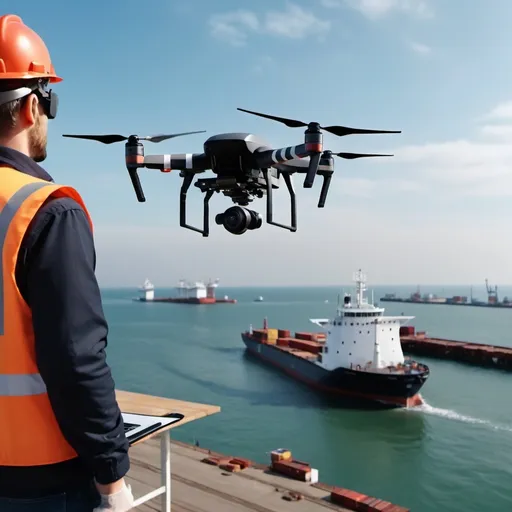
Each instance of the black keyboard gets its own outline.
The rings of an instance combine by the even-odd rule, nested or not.
[[[124,432],[126,433],[130,431],[135,429],[135,428],[139,427],[139,425],[127,423],[124,423]]]

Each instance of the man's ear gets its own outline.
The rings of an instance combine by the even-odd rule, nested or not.
[[[39,100],[35,94],[30,94],[23,102],[21,106],[20,113],[20,119],[27,129],[28,128],[34,125],[38,116]]]

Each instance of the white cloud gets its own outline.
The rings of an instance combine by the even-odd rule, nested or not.
[[[488,119],[512,119],[512,101],[508,101],[500,104],[493,108],[486,117]]]
[[[494,125],[488,124],[479,128],[476,138],[458,139],[435,143],[430,143],[400,147],[394,150],[395,157],[389,162],[383,161],[375,162],[390,167],[399,179],[410,179],[412,175],[422,190],[435,193],[437,197],[461,196],[512,196],[512,129],[512,125]],[[506,117],[509,111],[507,109],[512,103],[505,103],[496,107],[486,117]]]
[[[261,20],[255,12],[244,10],[240,10],[214,15],[210,18],[209,23],[212,35],[235,46],[244,46],[249,35],[254,33],[266,34],[293,39],[299,39],[309,36],[317,36],[321,37],[330,30],[330,22],[316,17],[312,12],[292,3],[288,3],[285,9],[281,11],[274,10],[266,12]]]
[[[254,12],[243,10],[239,10],[231,12],[213,15],[209,21],[212,35],[217,38],[225,41],[235,46],[241,46],[245,44],[248,32],[253,31],[257,31],[260,27],[259,20]]]
[[[433,16],[433,10],[426,0],[319,0],[324,7],[331,8],[339,7],[346,5],[360,12],[367,17],[373,19],[381,18],[394,12],[400,12],[422,18],[428,18]]]
[[[285,11],[270,11],[266,13],[265,20],[265,30],[269,33],[280,36],[296,39],[302,38],[311,35],[321,35],[330,30],[330,22],[316,17],[311,11],[307,11],[297,5],[289,3]]]
[[[498,139],[509,140],[507,141],[512,142],[512,125],[485,125],[480,128],[481,133],[485,136],[492,137]]]
[[[427,55],[431,53],[432,49],[427,45],[421,43],[415,42],[411,42],[410,44],[410,48],[415,52],[422,55]]]
[[[344,198],[350,197],[355,198],[369,198],[381,195],[384,189],[388,193],[392,191],[396,193],[417,191],[420,187],[419,184],[411,180],[399,179],[390,179],[386,177],[378,179],[343,177],[339,181],[335,181],[331,187],[330,193],[342,202]]]

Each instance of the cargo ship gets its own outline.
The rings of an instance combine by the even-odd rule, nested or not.
[[[197,281],[193,283],[188,283],[185,279],[180,280],[176,288],[177,292],[177,296],[173,297],[156,297],[154,292],[155,288],[149,279],[146,279],[143,285],[139,289],[142,295],[133,300],[144,302],[161,302],[200,305],[228,303],[233,304],[237,302],[236,299],[232,299],[227,296],[220,298],[216,298],[215,291],[218,286],[219,279],[209,281],[206,285],[201,281]]]
[[[371,402],[393,407],[412,407],[424,403],[419,393],[430,374],[429,366],[404,357],[400,340],[400,327],[414,318],[405,316],[384,316],[385,309],[369,303],[365,295],[365,277],[360,270],[353,276],[357,287],[354,303],[351,294],[344,294],[343,305],[338,301],[337,312],[333,319],[309,319],[312,323],[320,328],[321,332],[302,333],[296,332],[294,337],[286,330],[268,328],[266,318],[262,329],[253,329],[251,325],[248,331],[242,332],[242,339],[248,352],[318,390],[332,395],[349,397],[362,402]]]

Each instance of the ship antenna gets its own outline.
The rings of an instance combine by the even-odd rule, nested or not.
[[[366,278],[364,274],[362,272],[360,268],[355,274],[354,277],[354,281],[356,282],[357,298],[357,304],[359,308],[365,301],[364,300],[364,292],[366,288],[365,285]]]

